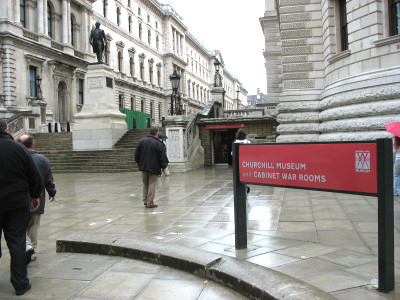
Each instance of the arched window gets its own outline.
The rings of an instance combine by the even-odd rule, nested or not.
[[[133,78],[134,74],[134,58],[132,57],[130,57],[130,63],[129,61],[130,71],[130,76],[132,76]]]
[[[122,72],[122,54],[120,50],[118,53],[118,71],[121,72]]]
[[[142,61],[140,64],[140,76],[141,80],[144,80],[144,64]]]
[[[25,0],[20,0],[20,22],[23,27],[26,27],[26,23],[25,8],[26,8],[25,4]]]
[[[48,2],[47,4],[47,21],[48,36],[52,38],[53,38],[53,34],[52,19],[52,13],[51,6]]]

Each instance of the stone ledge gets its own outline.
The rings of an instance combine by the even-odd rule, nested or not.
[[[244,295],[253,299],[297,299],[301,300],[316,299],[336,299],[328,293],[292,277],[270,269],[248,262],[206,251],[176,245],[160,244],[142,240],[117,237],[110,235],[97,236],[88,234],[74,234],[57,240],[56,245],[57,252],[72,252],[119,256],[141,260],[171,267],[207,278],[231,288]]]

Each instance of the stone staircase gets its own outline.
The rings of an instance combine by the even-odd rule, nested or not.
[[[49,161],[54,173],[104,173],[127,172],[137,172],[138,169],[134,161],[134,153],[137,145],[140,139],[148,135],[150,129],[134,129],[128,131],[115,145],[113,150],[87,151],[72,151],[72,133],[43,133],[34,135],[35,141],[35,150],[43,154]]]

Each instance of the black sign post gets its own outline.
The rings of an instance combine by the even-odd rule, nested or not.
[[[261,146],[265,147],[269,144],[244,144],[232,143],[233,155],[233,176],[234,198],[235,234],[235,245],[236,249],[242,249],[247,248],[247,218],[246,195],[245,182],[262,185],[326,191],[373,196],[378,196],[378,270],[379,282],[378,287],[380,292],[388,292],[394,289],[394,220],[393,197],[393,158],[392,141],[389,139],[379,139],[375,142],[369,141],[365,143],[376,144],[376,171],[377,189],[374,193],[362,191],[340,190],[321,188],[314,188],[296,185],[292,185],[288,186],[270,183],[262,183],[252,182],[252,176],[243,177],[250,180],[242,182],[240,179],[239,164],[239,147],[254,147]],[[291,146],[304,144],[319,145],[318,143],[289,143],[281,144],[275,143],[270,146],[285,145]],[[335,144],[349,144],[352,142],[335,142]],[[330,144],[328,142],[319,144]],[[253,151],[249,153],[253,156]]]
[[[238,165],[239,165],[239,143],[232,143],[233,155],[233,165],[235,166],[233,169],[233,176],[234,198],[234,209],[235,231],[235,249],[243,249],[247,248],[247,222],[246,191],[245,184],[240,182],[239,171]]]
[[[379,139],[377,142],[377,164],[378,186],[378,266],[379,282],[378,287],[380,292],[388,292],[394,289],[394,224],[393,191],[393,168],[392,141],[388,139]]]

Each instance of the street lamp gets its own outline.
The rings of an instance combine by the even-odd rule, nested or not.
[[[181,98],[178,92],[181,77],[176,73],[175,69],[174,72],[170,77],[171,84],[172,88],[171,101],[170,115],[174,115],[174,114],[178,115],[182,115],[182,111]]]
[[[219,62],[218,57],[214,63],[215,69],[214,86],[215,87],[222,87],[222,77],[219,72],[220,71],[220,67],[221,63]]]

